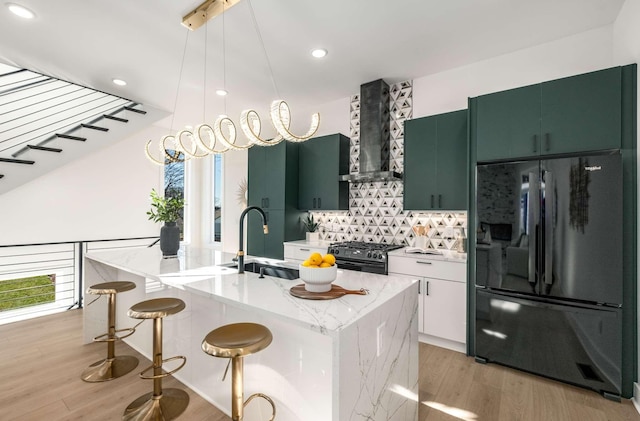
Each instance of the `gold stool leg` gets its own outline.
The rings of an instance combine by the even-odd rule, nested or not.
[[[269,421],[273,421],[275,419],[276,411],[275,404],[271,398],[261,393],[255,393],[248,398],[246,402],[244,401],[243,384],[243,356],[232,357],[232,390],[231,394],[232,406],[232,421],[242,421],[244,416],[244,407],[252,400],[257,397],[267,400],[272,408],[272,415]]]
[[[138,364],[138,358],[131,356],[115,356],[115,350],[116,330],[115,325],[116,315],[116,301],[115,294],[109,294],[108,303],[108,323],[107,358],[94,363],[84,370],[81,376],[82,380],[89,382],[102,382],[115,379],[128,373],[135,369]]]
[[[162,318],[155,318],[153,332],[153,358],[154,386],[153,391],[141,396],[131,403],[126,409],[123,415],[123,421],[153,421],[158,420],[167,421],[172,420],[179,416],[187,408],[189,401],[189,396],[184,390],[172,388],[162,390],[162,364],[163,360],[162,355]]]
[[[232,421],[238,421],[243,419],[243,411],[244,407],[243,403],[244,399],[243,394],[243,356],[232,357],[232,390],[231,394],[232,406]]]

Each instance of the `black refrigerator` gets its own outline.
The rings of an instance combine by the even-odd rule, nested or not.
[[[475,352],[477,361],[498,363],[598,391],[611,398],[618,398],[621,394],[623,261],[622,254],[622,160],[618,151],[605,154],[477,165],[477,215],[478,239],[476,247],[476,305]]]

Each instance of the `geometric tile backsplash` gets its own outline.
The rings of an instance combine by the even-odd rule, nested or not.
[[[437,249],[454,249],[458,242],[456,238],[463,228],[467,227],[467,212],[427,212],[403,211],[403,182],[376,182],[350,183],[349,192],[349,211],[311,212],[320,224],[320,238],[329,241],[359,241],[398,244],[413,246],[415,242],[414,226],[429,227],[427,247]],[[412,81],[405,81],[390,86],[390,154],[390,169],[403,173],[404,120],[412,118]],[[352,95],[350,103],[350,173],[358,172],[360,95]]]

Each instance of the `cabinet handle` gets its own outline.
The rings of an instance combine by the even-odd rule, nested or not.
[[[322,207],[321,202],[321,198],[318,198],[318,209],[320,209]]]
[[[429,281],[426,281],[426,295],[429,296]]]
[[[416,263],[421,264],[431,265],[432,263],[433,262],[426,261],[422,261],[418,260],[417,262],[416,260]]]
[[[537,145],[538,141],[537,136],[538,138],[537,134],[534,134],[533,137],[533,151],[534,153],[537,152]]]
[[[261,198],[261,207],[264,208],[265,206],[265,199],[263,198]]]
[[[550,135],[549,133],[545,133],[545,150],[548,151],[550,150]]]
[[[313,198],[313,209],[317,208],[316,207],[317,198],[316,200],[316,198]]]
[[[310,251],[310,249],[308,248],[299,248],[299,251]]]
[[[440,193],[438,196],[438,208],[442,208],[442,203],[441,205],[442,200],[440,199],[442,199],[442,195]]]
[[[269,202],[269,198],[266,198],[266,207],[269,208],[270,203]]]
[[[431,208],[435,207],[434,206],[434,196],[432,193],[431,198]]]

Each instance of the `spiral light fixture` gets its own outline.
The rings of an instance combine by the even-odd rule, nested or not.
[[[318,131],[320,119],[318,112],[312,115],[310,128],[304,135],[295,135],[290,130],[291,114],[289,106],[284,100],[276,100],[271,103],[270,110],[270,121],[277,134],[271,139],[265,139],[261,137],[262,122],[256,110],[250,109],[243,110],[240,117],[240,129],[248,141],[244,144],[238,144],[236,125],[228,116],[222,115],[216,119],[213,125],[202,123],[196,126],[193,131],[185,129],[179,131],[174,135],[170,134],[162,137],[159,142],[160,159],[155,157],[150,153],[151,139],[145,144],[145,153],[150,162],[159,165],[175,162],[183,162],[195,158],[201,158],[214,154],[222,154],[232,150],[247,150],[255,145],[262,146],[273,146],[285,140],[292,142],[301,142],[309,139]],[[230,7],[236,4],[241,0],[206,0],[195,9],[183,17],[182,24],[189,29],[185,42],[179,81],[174,108],[174,117],[179,90],[188,38],[188,33],[204,25],[215,16],[222,15]],[[277,88],[267,53],[257,23],[250,0],[247,1],[253,24],[262,47],[276,93],[279,97]],[[205,78],[206,76],[206,35],[205,37]],[[226,56],[223,49],[223,60],[226,62]],[[223,25],[223,47],[224,49],[224,23]]]

